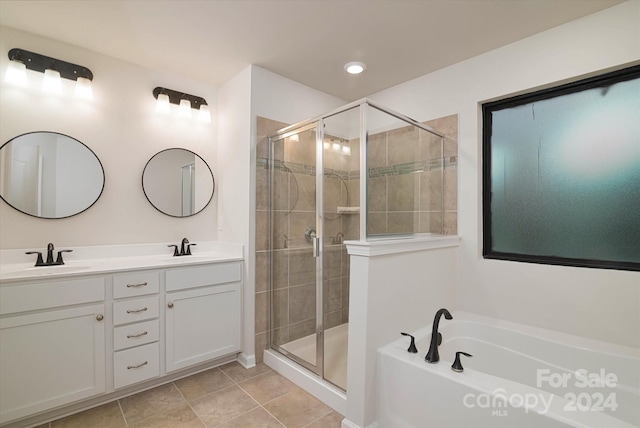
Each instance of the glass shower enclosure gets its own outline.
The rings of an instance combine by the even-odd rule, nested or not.
[[[270,286],[269,347],[315,373],[319,377],[346,391],[347,377],[349,303],[349,258],[344,241],[349,240],[369,240],[443,233],[443,136],[425,125],[364,99],[347,105],[328,114],[281,129],[269,139],[269,222]]]

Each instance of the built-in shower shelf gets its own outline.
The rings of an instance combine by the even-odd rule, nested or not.
[[[340,214],[358,214],[360,211],[360,207],[344,207],[338,206],[337,209],[337,213]]]

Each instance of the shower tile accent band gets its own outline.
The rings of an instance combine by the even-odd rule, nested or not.
[[[372,178],[410,174],[436,170],[442,168],[442,160],[444,160],[444,168],[453,167],[457,165],[457,156],[448,157],[381,167],[371,168],[368,169],[368,177]],[[291,162],[276,160],[274,163],[274,170],[280,172],[289,172],[300,175],[316,176],[316,169],[315,165],[309,165]],[[345,180],[351,180],[359,178],[361,172],[357,171],[344,171],[327,168],[325,168],[325,174],[334,174]],[[257,158],[257,167],[260,169],[268,169],[268,160],[263,158]]]

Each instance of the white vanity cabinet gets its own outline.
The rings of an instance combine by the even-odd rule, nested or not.
[[[170,372],[212,359],[241,351],[241,321],[242,265],[240,261],[191,267],[175,268],[166,271],[166,301],[165,314],[166,326],[166,372]]]
[[[35,282],[3,285],[0,290],[0,424],[38,412],[100,394],[105,392],[105,335],[106,331],[105,308],[105,281],[103,277],[88,277],[84,279]]]
[[[242,258],[235,257],[192,264],[188,258],[153,263],[154,258],[144,258],[140,266],[128,260],[124,267],[108,260],[97,264],[102,271],[95,270],[90,273],[71,272],[70,268],[53,278],[34,270],[33,277],[0,278],[0,426],[32,426],[45,420],[57,418],[71,410],[76,411],[84,405],[91,406],[135,392],[137,388],[146,389],[212,366],[230,361],[241,351],[242,325]]]

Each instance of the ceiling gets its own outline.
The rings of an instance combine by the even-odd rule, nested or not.
[[[0,24],[71,44],[152,69],[170,72],[218,86],[250,64],[256,64],[273,72],[347,101],[357,99],[619,3],[624,0],[234,0],[94,0],[90,1],[50,0],[0,0]],[[367,71],[359,76],[348,75],[343,69],[344,64],[354,60],[367,63]]]

